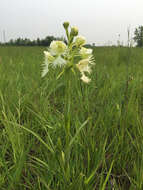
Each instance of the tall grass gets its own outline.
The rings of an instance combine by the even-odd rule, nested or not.
[[[142,106],[143,94],[143,56],[142,49],[134,48],[103,48],[94,48],[95,54],[96,65],[92,74],[92,80],[90,84],[85,84],[80,81],[73,78],[71,82],[74,86],[74,92],[71,87],[71,102],[70,123],[64,121],[64,106],[65,88],[64,77],[59,81],[55,80],[55,71],[48,72],[48,80],[41,79],[41,65],[43,62],[43,52],[44,48],[34,47],[0,47],[0,151],[0,190],[19,190],[104,190],[108,189],[125,190],[143,190],[143,129],[142,118],[143,110]]]

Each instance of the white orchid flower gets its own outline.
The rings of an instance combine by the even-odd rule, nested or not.
[[[44,50],[45,60],[43,66],[43,68],[41,76],[43,77],[48,73],[49,69],[49,64],[51,64],[53,62],[55,58],[49,53],[51,52],[45,51]]]
[[[71,31],[69,33],[69,24],[68,22],[64,22],[63,25],[66,31],[67,39],[67,45],[62,41],[52,41],[49,48],[48,47],[48,51],[44,51],[45,59],[43,67],[42,76],[43,77],[47,74],[49,70],[49,66],[52,67],[58,67],[56,66],[63,67],[63,68],[61,72],[57,78],[59,78],[60,75],[61,77],[63,73],[70,69],[74,72],[75,66],[78,69],[81,75],[81,80],[86,83],[89,83],[91,79],[86,76],[87,73],[90,74],[92,70],[91,69],[91,64],[92,66],[95,62],[94,63],[94,58],[92,54],[93,51],[94,50],[83,47],[84,44],[85,46],[86,41],[85,37],[81,36],[77,36],[78,34],[78,28],[76,27],[71,27]],[[77,56],[77,60],[76,58]]]
[[[82,59],[84,60],[80,60],[78,64],[76,66],[79,70],[81,73],[86,72],[91,73],[91,69],[89,65],[90,61],[89,59]]]
[[[79,47],[85,45],[86,41],[85,37],[81,36],[77,36],[75,40],[75,45]]]
[[[66,51],[67,47],[65,43],[61,41],[52,41],[50,45],[50,51],[52,55],[60,55],[64,53]]]
[[[92,52],[93,50],[92,49],[88,49],[83,47],[81,47],[80,52],[81,57],[84,58],[90,58],[88,57],[92,56]]]

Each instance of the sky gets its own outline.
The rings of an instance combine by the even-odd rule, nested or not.
[[[127,29],[130,28],[130,32],[132,37],[136,27],[143,24],[143,0],[0,0],[0,41],[3,41],[3,30],[5,33],[6,41],[20,37],[34,39],[38,37],[45,38],[46,36],[53,35],[57,37],[65,36],[64,30],[61,24],[65,21],[69,21],[72,26],[77,26],[79,29],[79,34],[85,36],[87,40],[87,43],[95,43],[95,45],[101,45],[116,44],[118,39],[125,44],[127,43]]]

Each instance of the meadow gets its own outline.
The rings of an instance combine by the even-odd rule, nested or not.
[[[70,122],[65,125],[64,114],[64,106],[65,81],[62,77],[57,81],[55,77],[55,72],[50,71],[45,78],[41,78],[41,70],[44,56],[43,51],[47,48],[41,47],[0,47],[0,190],[104,190],[143,190],[143,49],[139,48],[115,47],[94,47],[94,54],[96,64],[91,75],[91,82],[87,85],[74,77],[72,78],[70,91],[71,97]],[[57,68],[56,73],[60,72]]]

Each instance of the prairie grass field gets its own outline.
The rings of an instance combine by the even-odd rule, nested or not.
[[[59,73],[59,69],[51,70],[45,78],[41,78],[41,70],[44,57],[42,52],[47,48],[43,47],[0,47],[0,190],[143,190],[143,48],[113,47],[96,47],[93,49],[96,64],[91,75],[91,82],[88,84],[83,83],[79,78],[72,76],[70,91],[71,100],[70,105],[70,118],[66,122],[64,117],[65,79],[63,76],[57,81],[55,76]]]

